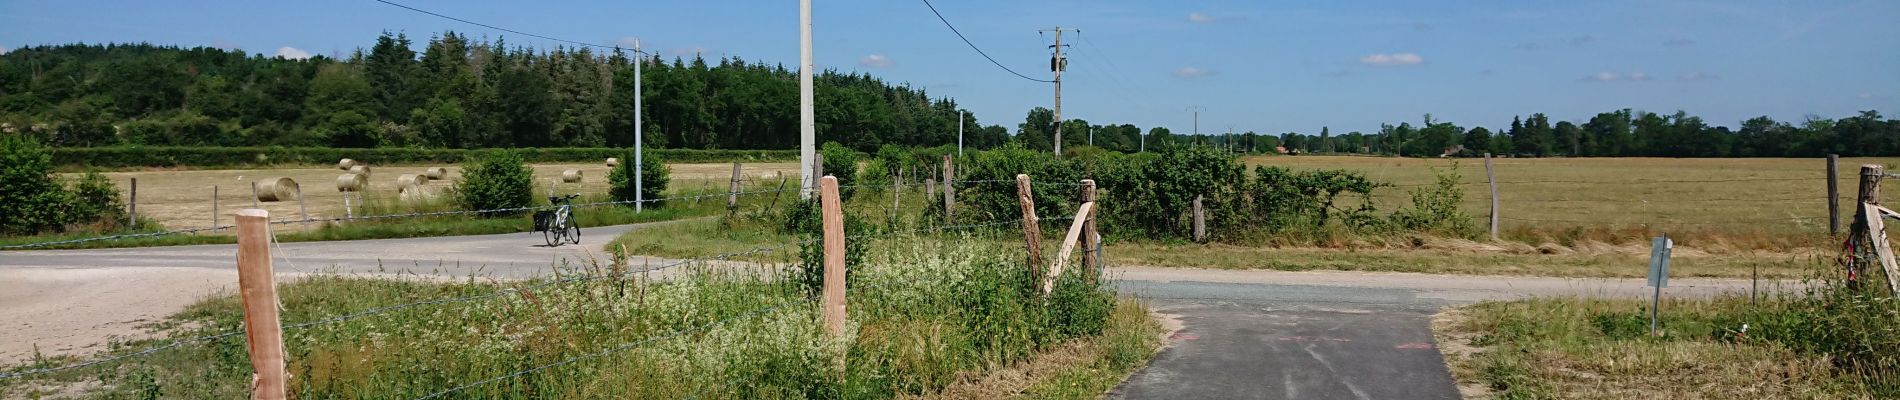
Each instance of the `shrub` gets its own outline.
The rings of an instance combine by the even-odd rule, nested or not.
[[[339,158],[351,158],[375,165],[453,163],[494,152],[511,151],[532,163],[571,162],[600,162],[609,157],[622,157],[628,150],[616,148],[531,148],[509,149],[384,148],[274,147],[125,146],[121,147],[57,147],[51,149],[53,165],[101,168],[193,166],[200,167],[229,167],[294,164],[333,165]],[[789,150],[647,149],[645,155],[649,157],[658,156],[671,162],[747,162],[796,160],[797,152]],[[248,134],[256,136],[288,136],[307,133],[285,132],[278,128],[261,125]]]
[[[670,168],[655,154],[643,154],[639,163],[641,167],[639,173],[642,178],[639,187],[641,196],[638,198],[646,200],[646,207],[665,207],[665,202],[661,200],[670,181]],[[630,202],[636,200],[634,182],[628,178],[636,174],[633,154],[629,152],[621,157],[622,162],[609,173],[610,196],[616,201]],[[634,206],[629,202],[628,207]]]
[[[859,153],[835,142],[827,142],[819,151],[824,160],[823,173],[835,177],[840,187],[840,195],[842,199],[849,200],[855,192],[856,187],[858,170]]]
[[[95,172],[87,172],[75,185],[72,192],[74,199],[71,211],[71,219],[76,222],[96,221],[109,229],[120,227],[126,216],[124,203],[116,186],[105,175]]]
[[[811,293],[816,293],[823,288],[823,225],[820,201],[815,196],[810,201],[788,201],[780,217],[784,223],[780,228],[782,233],[792,234],[799,238],[799,263],[791,267],[789,274]],[[845,264],[848,283],[855,281],[849,277],[855,273],[862,261],[870,240],[846,240]],[[874,227],[855,214],[847,212],[844,216],[844,236],[864,235],[875,231]]]
[[[1458,187],[1461,177],[1455,170],[1455,165],[1450,168],[1438,171],[1435,184],[1415,189],[1410,194],[1412,207],[1395,211],[1391,218],[1396,227],[1411,231],[1427,232],[1464,237],[1476,235],[1477,228],[1472,218],[1459,207],[1465,193]]]
[[[0,233],[12,235],[27,235],[57,230],[66,225],[70,218],[66,211],[74,199],[51,175],[51,158],[37,141],[17,135],[0,135]]]
[[[519,154],[511,151],[496,151],[479,158],[472,158],[463,164],[464,174],[458,178],[452,190],[457,201],[465,210],[476,211],[521,208],[531,206],[534,200],[533,183],[533,174]],[[482,216],[493,216],[519,214],[521,210],[483,212]]]

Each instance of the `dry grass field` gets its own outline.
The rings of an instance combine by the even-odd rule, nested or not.
[[[1501,158],[1493,160],[1499,192],[1502,237],[1533,244],[1554,243],[1572,247],[1574,242],[1591,240],[1621,243],[1665,232],[1684,243],[1707,249],[1768,250],[1826,246],[1828,216],[1824,159],[1523,158]],[[1302,169],[1343,169],[1363,172],[1372,180],[1396,185],[1375,191],[1374,201],[1382,210],[1406,205],[1409,190],[1434,182],[1435,171],[1456,171],[1465,194],[1464,209],[1482,223],[1490,210],[1483,159],[1430,159],[1332,156],[1261,156],[1247,158],[1244,163]],[[1843,227],[1850,217],[1860,164],[1894,165],[1900,158],[1853,158],[1839,160]],[[1884,198],[1895,198],[1894,190],[1887,190]]]
[[[223,215],[218,223],[227,225],[233,222],[228,215],[235,209],[251,205],[250,181],[288,177],[298,182],[305,198],[304,203],[310,218],[332,218],[345,216],[343,195],[336,190],[335,181],[344,171],[334,168],[304,167],[271,169],[183,170],[110,172],[104,173],[124,191],[132,178],[138,178],[138,211],[141,216],[153,218],[171,230],[212,227],[214,186]],[[610,169],[603,164],[537,164],[532,166],[537,180],[537,190],[544,190],[551,185],[560,193],[601,194],[608,190],[607,177]],[[723,187],[731,174],[731,163],[712,164],[671,164],[674,188],[714,185]],[[393,199],[397,197],[397,176],[410,173],[421,173],[428,166],[398,166],[384,167],[372,165],[370,183],[363,195],[376,199]],[[743,172],[747,178],[757,180],[774,180],[797,169],[795,163],[760,163],[744,165]],[[302,219],[297,200],[260,203],[277,221]],[[425,189],[437,194],[447,189],[461,173],[459,165],[441,165],[449,170],[446,179],[429,182]],[[581,184],[560,183],[561,172],[568,169],[579,169],[583,175]],[[305,229],[300,224],[284,225],[289,230]],[[63,174],[74,178],[78,174]]]

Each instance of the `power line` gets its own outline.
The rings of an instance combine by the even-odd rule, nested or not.
[[[998,67],[1014,75],[1030,81],[1044,83],[1052,83],[1055,81],[1049,80],[1043,80],[1030,77],[1020,73],[1002,64],[975,45],[966,37],[952,24],[927,0],[923,0],[923,3],[955,34],[974,50]]]
[[[386,0],[373,0],[381,3],[428,15],[505,32],[569,44],[606,49],[619,50],[627,50],[621,46],[613,46],[563,39],[505,28],[446,15],[401,4]],[[649,54],[644,51],[637,49],[631,50],[637,54]]]

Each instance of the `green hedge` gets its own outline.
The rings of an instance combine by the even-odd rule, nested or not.
[[[76,147],[52,149],[53,164],[62,167],[112,168],[147,167],[247,167],[251,166],[333,164],[344,157],[375,165],[441,163],[461,163],[473,155],[493,151],[489,149],[355,148],[293,147],[134,147]],[[752,162],[797,160],[796,150],[648,149],[647,154],[656,155],[670,162],[690,163],[705,162]],[[529,163],[580,162],[601,162],[610,157],[624,157],[630,152],[623,148],[525,148],[515,150]]]

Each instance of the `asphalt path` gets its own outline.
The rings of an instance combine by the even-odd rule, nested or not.
[[[1179,329],[1168,336],[1168,347],[1148,366],[1111,391],[1109,397],[1135,399],[1454,399],[1459,395],[1429,330],[1429,318],[1442,307],[1484,300],[1548,296],[1633,297],[1647,295],[1642,279],[1588,279],[1320,271],[1245,271],[1142,267],[1123,267],[1108,272],[1121,292],[1146,299],[1159,314],[1179,322]],[[0,320],[15,321],[0,333],[0,346],[50,343],[53,350],[86,351],[100,338],[70,332],[92,329],[123,334],[136,331],[118,324],[159,319],[205,294],[203,289],[178,299],[154,302],[152,293],[187,293],[168,286],[208,285],[225,289],[234,282],[234,244],[145,248],[0,252]],[[556,265],[579,266],[607,258],[599,244],[652,223],[583,229],[583,246],[547,247],[539,235],[526,233],[380,240],[282,243],[274,250],[276,269],[286,275],[321,273],[388,274],[446,277],[528,278],[552,275]],[[1701,296],[1749,288],[1747,280],[1673,279],[1669,296]],[[634,264],[661,265],[672,260],[645,257]]]

